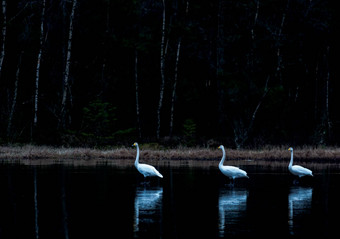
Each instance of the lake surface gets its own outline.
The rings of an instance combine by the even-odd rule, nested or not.
[[[194,167],[184,166],[172,167],[164,165],[156,166],[163,175],[163,179],[153,178],[144,183],[144,179],[132,165],[123,167],[106,165],[101,165],[88,167],[60,165],[38,166],[30,166],[18,164],[0,164],[0,238],[49,238],[168,238],[274,238],[278,236],[288,238],[301,238],[314,237],[326,238],[337,234],[340,223],[340,171],[329,168],[312,168],[315,176],[295,181],[295,177],[289,174],[286,168],[275,168],[244,165],[239,167],[248,171],[249,179],[238,179],[233,187],[229,186],[229,180],[219,172],[216,161],[216,166],[204,167]]]

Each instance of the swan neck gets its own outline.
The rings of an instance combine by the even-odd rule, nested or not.
[[[137,144],[136,149],[137,147],[137,153],[135,163],[135,167],[136,165],[136,168],[139,163],[139,147]]]
[[[291,157],[289,165],[289,167],[292,167],[293,163],[293,151],[291,151]]]
[[[222,148],[223,155],[221,160],[219,164],[219,167],[223,166],[224,160],[225,162],[225,157],[226,157],[224,148]]]

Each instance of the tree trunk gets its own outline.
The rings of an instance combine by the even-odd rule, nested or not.
[[[173,131],[174,113],[174,109],[176,94],[177,81],[178,73],[178,65],[180,52],[181,42],[181,36],[178,41],[177,48],[176,58],[175,67],[174,79],[172,95],[171,102],[170,122],[169,135],[171,138],[172,136]]]
[[[258,17],[259,9],[260,0],[256,0],[256,12],[254,18],[254,22],[253,26],[251,30],[251,35],[253,41],[255,38],[254,28],[257,22]]]
[[[223,66],[224,68],[224,18],[225,10],[224,12],[225,7],[224,4],[225,6],[224,0],[219,0],[218,13],[218,17],[217,36],[217,51],[216,58],[217,56],[216,63],[216,72],[217,78],[223,77],[224,73],[223,70],[224,72]]]
[[[170,122],[169,133],[169,137],[172,137],[173,132],[174,116],[174,110],[176,94],[177,85],[178,75],[178,66],[180,53],[182,37],[179,37],[177,45],[176,59],[175,64],[174,79],[172,95],[171,101],[171,105]],[[189,3],[189,1],[187,1],[186,6],[186,16],[188,15]]]
[[[236,120],[233,122],[234,138],[234,142],[238,150],[239,149],[243,147],[245,142],[248,140],[249,134],[252,130],[253,126],[257,113],[265,98],[270,90],[268,86],[269,81],[270,77],[268,75],[266,82],[262,96],[258,102],[257,106],[255,108],[248,125],[245,125],[243,121],[240,119],[241,120]]]
[[[330,119],[329,108],[329,85],[330,75],[328,63],[328,58],[327,61],[327,67],[326,84],[326,94],[325,109],[327,128],[328,136],[328,140],[330,140],[331,136],[332,124]],[[329,45],[327,48],[327,59],[329,55]]]
[[[3,17],[2,32],[2,41],[0,57],[0,78],[1,76],[3,63],[5,55],[5,45],[7,29],[7,25],[6,10],[6,0],[2,0],[2,13]]]
[[[219,128],[221,129],[221,133],[225,131],[225,117],[226,119],[224,108],[224,90],[222,87],[221,81],[223,80],[224,72],[224,49],[225,51],[224,44],[224,24],[225,4],[224,0],[219,0],[218,7],[218,17],[217,28],[216,59],[216,80],[217,92],[218,122]]]
[[[332,122],[330,116],[329,102],[330,98],[330,84],[329,57],[329,45],[325,51],[326,51],[323,55],[322,61],[316,64],[315,75],[316,75],[315,84],[315,92],[314,113],[314,117],[316,122],[316,126],[314,134],[315,139],[314,139],[317,144],[323,145],[327,143],[331,140],[332,136]]]
[[[252,116],[251,120],[249,124],[248,131],[249,133],[252,129],[252,127],[256,117],[256,115],[263,101],[270,90],[270,88],[268,88],[268,85],[270,77],[268,76],[266,81],[266,85],[265,85],[263,94],[256,107],[252,115]]]
[[[34,104],[34,118],[33,122],[34,130],[37,126],[38,118],[37,113],[38,115],[38,104],[39,90],[40,70],[41,59],[42,55],[43,45],[43,41],[45,33],[44,29],[44,25],[45,11],[46,0],[43,0],[42,5],[41,23],[40,26],[40,34],[39,51],[37,60],[36,73],[35,87]]]
[[[157,127],[156,136],[158,140],[160,138],[161,118],[161,112],[163,101],[164,92],[165,82],[165,71],[164,73],[165,67],[165,21],[166,17],[165,12],[165,0],[162,0],[163,4],[163,17],[162,28],[161,47],[160,66],[161,79],[160,92],[159,102],[157,112]]]
[[[66,128],[66,124],[70,122],[70,120],[67,120],[67,112],[66,114],[67,109],[66,108],[67,100],[69,97],[71,102],[71,91],[69,83],[69,76],[70,70],[72,46],[73,28],[73,24],[75,9],[77,4],[77,0],[73,0],[72,4],[72,8],[70,17],[69,28],[68,38],[67,51],[66,61],[64,74],[63,79],[63,84],[62,101],[61,105],[60,122],[62,128]]]
[[[11,135],[12,122],[15,110],[17,98],[18,87],[19,75],[20,73],[21,59],[23,52],[20,53],[22,54],[20,54],[17,68],[16,75],[15,83],[14,88],[12,103],[9,116],[7,128],[7,137],[9,138]]]
[[[138,75],[138,52],[136,48],[135,51],[135,81],[136,99],[136,111],[137,123],[139,138],[143,138],[142,137],[140,122],[140,116],[139,99],[139,92]]]
[[[255,38],[255,33],[254,29],[257,23],[257,22],[259,11],[260,0],[256,0],[256,10],[254,18],[254,22],[251,29],[251,36],[252,46],[250,47],[250,51],[248,59],[248,67],[253,74],[254,71],[254,63],[255,61],[254,56]]]
[[[103,55],[101,71],[101,79],[100,86],[101,84],[101,89],[99,94],[102,94],[107,88],[107,73],[108,55],[108,50],[107,46],[110,39],[109,40],[110,24],[109,26],[110,18],[110,1],[107,1],[106,12],[106,27],[104,37],[102,43],[103,49],[102,47],[102,52],[101,54]]]
[[[314,106],[314,121],[317,122],[318,118],[318,91],[319,87],[318,78],[318,73],[319,63],[317,63],[315,69],[315,84],[314,89],[315,87],[315,91],[314,95],[315,93]]]
[[[282,78],[281,69],[283,68],[282,61],[281,51],[280,44],[281,39],[282,35],[282,32],[285,21],[286,16],[286,12],[288,12],[289,2],[289,0],[287,0],[286,10],[287,11],[283,13],[282,17],[281,22],[277,36],[278,39],[277,40],[278,47],[277,48],[277,62],[276,75],[279,79],[281,83],[281,76]]]

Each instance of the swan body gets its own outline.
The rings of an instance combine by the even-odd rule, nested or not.
[[[312,171],[299,165],[293,165],[293,148],[291,147],[287,150],[291,151],[291,159],[288,168],[290,172],[294,175],[299,176],[297,177],[309,176],[313,176]]]
[[[223,165],[223,164],[225,160],[225,150],[223,145],[221,145],[217,148],[222,149],[223,155],[221,160],[219,164],[219,168],[222,173],[226,176],[230,178],[234,183],[234,181],[236,178],[240,178],[244,177],[249,178],[247,175],[247,172],[234,166],[227,166]]]
[[[161,178],[163,178],[162,174],[159,173],[153,166],[146,164],[140,164],[139,161],[139,148],[138,143],[135,143],[131,146],[135,146],[137,149],[137,153],[135,162],[135,166],[140,173],[145,177],[157,176]]]

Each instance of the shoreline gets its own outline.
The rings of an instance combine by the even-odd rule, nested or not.
[[[100,159],[109,160],[122,160],[135,159],[137,149],[124,147],[107,149],[83,148],[78,147],[72,148],[45,146],[25,145],[23,146],[0,146],[0,160],[5,160],[9,161],[14,160],[96,160]],[[172,149],[155,149],[141,146],[140,147],[140,160],[187,160],[208,161],[210,160],[217,161],[221,159],[222,154],[221,150],[214,148],[198,148],[180,147]],[[239,150],[226,148],[226,160],[265,160],[273,161],[285,159],[290,160],[290,153],[287,146],[275,147],[268,147],[261,149],[245,149]],[[329,161],[340,162],[340,148],[335,147],[313,148],[308,146],[294,149],[294,160],[305,161]]]
[[[23,146],[0,146],[0,165],[19,165],[33,167],[60,165],[75,167],[103,167],[133,168],[136,155],[136,149],[123,147],[108,149],[74,148],[43,146],[25,145]],[[193,148],[181,147],[174,149],[157,149],[140,146],[140,161],[146,163],[151,164],[156,167],[193,168],[202,168],[210,170],[217,170],[219,161],[221,160],[222,154],[221,150],[214,148]],[[226,148],[226,164],[235,166],[252,168],[259,173],[288,172],[287,168],[290,158],[290,153],[285,145],[284,147],[268,147],[263,149],[251,150],[239,150]],[[294,163],[309,168],[317,173],[325,170],[336,172],[340,171],[340,148],[333,147],[321,148],[304,147],[294,149]]]

